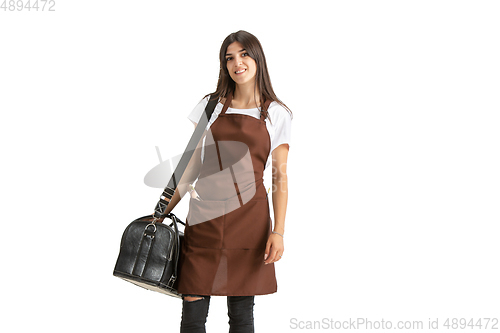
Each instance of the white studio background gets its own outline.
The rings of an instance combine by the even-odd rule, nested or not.
[[[375,322],[422,321],[427,332],[429,318],[443,324],[446,318],[498,318],[500,312],[499,225],[500,181],[500,80],[500,4],[495,1],[179,1],[55,0],[55,11],[10,11],[8,7],[0,9],[1,212],[3,220],[2,243],[2,324],[10,332],[29,332],[42,328],[57,332],[178,332],[182,301],[144,290],[112,276],[122,231],[133,219],[151,213],[162,190],[144,185],[143,176],[159,162],[155,145],[165,160],[182,152],[194,128],[186,117],[202,96],[216,89],[219,47],[227,34],[242,29],[255,34],[263,44],[275,92],[294,112],[292,141],[289,156],[289,204],[287,213],[284,258],[276,265],[279,293],[255,298],[256,332],[295,332],[326,319],[346,321],[362,318]],[[208,332],[227,332],[226,306],[224,297],[212,298],[207,327]],[[174,212],[184,220],[188,209],[184,199]],[[328,330],[326,325],[308,331]]]

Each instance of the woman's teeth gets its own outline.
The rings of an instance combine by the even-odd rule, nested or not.
[[[240,74],[244,72],[245,71],[247,70],[245,69],[243,69],[234,73],[239,74]]]

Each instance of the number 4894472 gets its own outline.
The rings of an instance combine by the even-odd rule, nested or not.
[[[4,0],[0,6],[0,10],[9,11],[55,11],[55,0]]]

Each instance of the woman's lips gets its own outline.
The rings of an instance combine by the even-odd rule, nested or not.
[[[246,73],[246,69],[242,69],[240,70],[235,72],[235,74],[239,75],[244,73],[245,71]]]

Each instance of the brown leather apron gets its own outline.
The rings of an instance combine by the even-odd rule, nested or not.
[[[245,296],[271,294],[277,291],[277,285],[274,264],[264,265],[264,255],[267,241],[271,231],[271,219],[267,194],[263,182],[263,175],[266,161],[270,151],[270,139],[262,111],[260,119],[247,115],[226,113],[233,96],[229,95],[220,114],[210,128],[210,134],[205,139],[205,152],[200,174],[195,189],[201,200],[190,198],[189,211],[186,221],[185,235],[179,263],[180,268],[178,290],[180,294],[234,296]],[[269,101],[263,107],[267,110]]]

